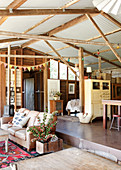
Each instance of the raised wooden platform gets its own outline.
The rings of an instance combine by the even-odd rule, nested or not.
[[[115,170],[113,169],[117,170],[121,169],[121,166],[113,162],[100,157],[95,155],[81,150],[82,149],[74,148],[74,147],[65,150],[50,154],[27,160],[21,161],[16,163],[17,167],[17,170],[63,170],[99,170],[103,169],[108,170],[106,169]],[[3,170],[11,170],[9,166],[8,168],[4,168]]]
[[[65,119],[63,121],[59,116],[58,118],[58,122],[56,130],[58,136],[64,140],[64,142],[70,145],[83,149],[85,149],[91,152],[101,155],[110,159],[116,159],[121,161],[121,129],[119,132],[116,130],[109,130],[110,121],[108,121],[108,129],[106,130],[103,129],[103,121],[96,121],[92,123],[88,124],[82,124],[79,122],[77,122],[69,121]]]

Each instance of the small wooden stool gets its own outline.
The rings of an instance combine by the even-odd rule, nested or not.
[[[121,119],[121,116],[119,115],[113,115],[113,118],[110,126],[110,130],[113,128],[114,129],[118,129],[119,132],[119,130],[120,126],[121,128],[119,118]],[[114,117],[115,118],[117,118],[117,124],[118,126],[117,127],[113,127]]]

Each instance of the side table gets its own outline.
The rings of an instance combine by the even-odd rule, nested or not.
[[[8,141],[9,133],[6,131],[2,129],[0,129],[0,141],[6,140],[5,141],[5,151],[8,152]]]

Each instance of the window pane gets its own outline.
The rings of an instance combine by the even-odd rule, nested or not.
[[[58,79],[58,62],[53,60],[51,60],[50,63],[50,78],[54,79]]]
[[[75,75],[69,68],[68,71],[68,80],[75,80]],[[72,69],[73,69],[73,68],[72,67]]]
[[[66,81],[67,77],[67,66],[64,64],[60,63],[60,79],[65,79]]]

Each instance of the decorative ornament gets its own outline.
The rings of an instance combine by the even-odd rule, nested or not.
[[[4,65],[5,69],[7,65],[5,62]]]
[[[75,69],[77,66],[77,64],[75,64]]]
[[[60,60],[57,61],[60,63]]]
[[[82,61],[84,61],[84,58],[82,58]]]
[[[14,66],[15,71],[17,68],[17,66]]]
[[[45,63],[43,65],[45,68]]]
[[[25,70],[23,71],[26,71],[26,67],[22,68]]]
[[[9,65],[10,70],[12,67],[12,65]]]
[[[98,48],[97,54],[99,55],[100,53]]]
[[[117,49],[119,49],[119,42],[117,45]]]
[[[68,62],[70,62],[70,58],[68,58]]]
[[[41,72],[41,68],[39,71]]]
[[[27,68],[30,73],[31,68],[32,67],[27,67]]]
[[[32,70],[34,70],[34,66],[33,65]]]

